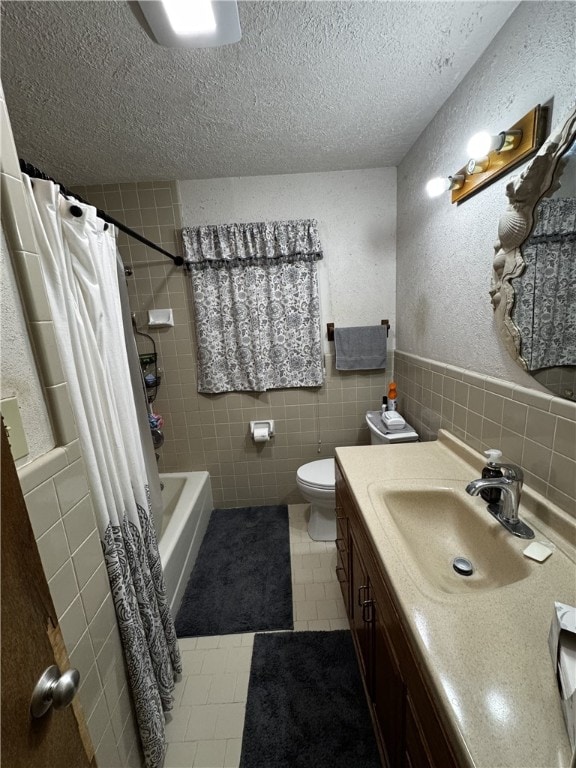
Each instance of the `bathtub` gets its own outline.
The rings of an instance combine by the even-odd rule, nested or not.
[[[164,487],[162,493],[164,504],[164,510],[159,540],[159,550],[162,563],[167,594],[173,617],[178,610],[183,594],[202,542],[213,506],[212,492],[209,472],[168,473],[159,475]]]

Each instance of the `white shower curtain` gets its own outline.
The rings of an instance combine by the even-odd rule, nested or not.
[[[171,710],[174,673],[182,670],[173,622],[168,609],[156,537],[150,511],[150,497],[125,344],[116,262],[116,238],[113,229],[96,216],[96,209],[62,197],[56,184],[23,176],[39,250],[62,363],[73,406],[117,616],[146,766],[152,768],[162,766],[166,747],[163,710]]]

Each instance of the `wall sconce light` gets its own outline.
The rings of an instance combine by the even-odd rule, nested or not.
[[[467,164],[453,175],[446,178],[431,179],[426,186],[426,191],[431,198],[450,190],[452,203],[459,203],[492,183],[516,166],[524,162],[541,147],[546,138],[549,108],[538,105],[508,130],[492,136],[487,132],[477,133],[470,140],[467,148],[470,159]]]
[[[241,32],[237,4],[235,0],[140,0],[135,4],[131,4],[132,10],[149,36],[158,44],[169,47],[192,48],[214,47],[238,42],[241,38]]]

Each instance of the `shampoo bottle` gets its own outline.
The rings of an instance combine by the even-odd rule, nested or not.
[[[397,392],[396,387],[396,383],[392,380],[389,385],[388,391],[387,404],[387,410],[391,411],[395,411],[397,409],[396,400]]]
[[[502,477],[503,474],[500,468],[502,454],[500,450],[494,449],[489,449],[484,452],[488,457],[488,461],[481,474],[483,478],[493,478]],[[497,488],[487,488],[480,491],[481,497],[490,504],[494,504],[499,502],[501,495],[501,490]]]

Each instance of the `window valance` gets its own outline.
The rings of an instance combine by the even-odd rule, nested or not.
[[[189,268],[194,269],[216,268],[254,265],[264,260],[272,260],[276,263],[290,263],[302,261],[315,261],[323,258],[316,220],[310,219],[297,219],[297,220],[211,225],[184,228],[182,232],[185,254],[185,260]]]

